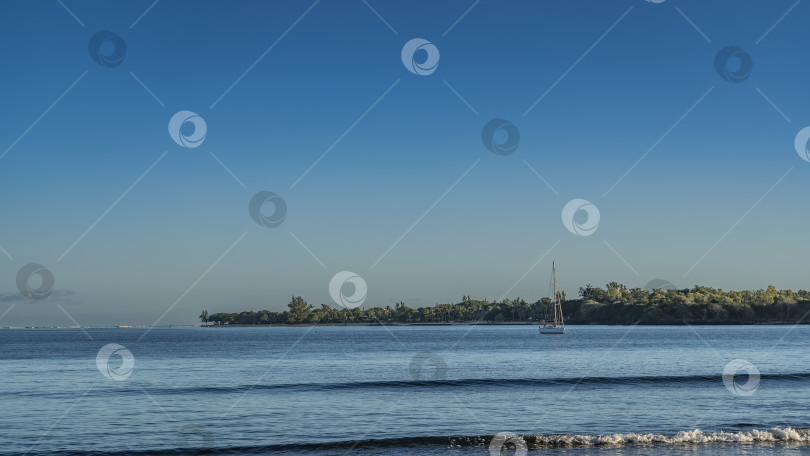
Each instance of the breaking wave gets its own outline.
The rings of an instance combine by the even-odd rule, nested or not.
[[[775,427],[767,430],[724,431],[706,432],[697,429],[670,434],[642,433],[594,434],[590,435],[566,434],[538,434],[510,435],[510,441],[515,442],[515,438],[523,440],[529,450],[540,449],[572,447],[616,447],[638,445],[666,446],[671,445],[750,444],[793,445],[810,443],[810,428]],[[142,456],[163,455],[201,455],[205,454],[238,455],[297,454],[303,452],[315,454],[337,450],[385,449],[393,451],[397,448],[431,447],[436,448],[459,448],[480,447],[492,450],[491,446],[494,436],[423,436],[412,437],[319,443],[203,448],[167,448],[156,450],[149,450],[117,452],[98,452],[70,451],[59,454],[66,456],[116,456],[125,454]]]
[[[613,445],[617,446],[628,445],[673,444],[750,443],[785,442],[810,443],[810,429],[795,429],[790,427],[780,428],[776,427],[768,430],[728,431],[704,432],[698,429],[687,431],[683,431],[673,434],[635,433],[595,435],[527,435],[522,437],[530,447],[598,446],[603,445]]]

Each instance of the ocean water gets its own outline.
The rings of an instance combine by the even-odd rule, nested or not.
[[[563,454],[578,455],[696,454],[749,455],[810,453],[810,326],[751,326],[650,327],[640,326],[570,326],[564,336],[540,335],[536,326],[449,326],[359,327],[157,328],[146,334],[141,328],[0,330],[0,455],[214,454],[417,455]]]

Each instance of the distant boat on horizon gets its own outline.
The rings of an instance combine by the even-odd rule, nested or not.
[[[557,290],[556,271],[555,262],[552,263],[553,279],[553,322],[544,322],[539,328],[539,332],[542,334],[559,334],[561,335],[565,333],[565,329],[560,298]]]

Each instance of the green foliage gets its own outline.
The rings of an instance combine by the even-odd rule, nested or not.
[[[288,319],[289,323],[303,323],[307,320],[313,308],[303,299],[299,296],[293,296],[288,304],[289,311],[289,315]]]
[[[207,324],[207,323],[209,320],[209,315],[207,310],[203,310],[198,318],[200,319],[203,324]]]
[[[773,285],[764,290],[750,291],[728,291],[700,286],[689,289],[644,291],[638,288],[629,289],[623,285],[611,281],[604,289],[587,285],[579,290],[579,299],[566,300],[561,294],[563,312],[566,322],[572,324],[731,324],[792,323],[800,321],[810,310],[810,291],[777,290]],[[299,296],[293,296],[285,312],[257,311],[209,314],[206,310],[199,316],[203,323],[211,322],[218,325],[303,324],[435,324],[491,322],[516,323],[537,322],[549,316],[552,300],[546,297],[531,304],[520,298],[491,303],[488,299],[478,300],[464,294],[460,303],[436,304],[428,307],[412,308],[401,302],[382,308],[359,309],[333,308],[324,303],[315,309]]]

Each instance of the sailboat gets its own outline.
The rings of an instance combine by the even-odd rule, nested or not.
[[[554,298],[553,305],[553,322],[546,322],[538,328],[541,334],[564,334],[565,330],[560,297],[557,290],[556,269],[554,261],[552,266],[553,272],[553,294]]]

